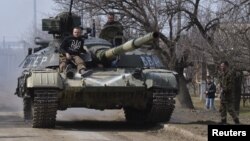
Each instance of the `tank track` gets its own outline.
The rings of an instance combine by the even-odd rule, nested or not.
[[[143,123],[147,122],[148,123],[167,122],[170,120],[172,113],[175,107],[175,102],[174,98],[176,95],[177,94],[172,91],[169,91],[160,89],[158,89],[153,90],[152,102],[148,107],[146,110],[139,110],[134,108],[128,107],[130,108],[124,108],[125,116],[127,121],[133,123]]]
[[[34,90],[34,94],[33,115],[33,120],[32,127],[35,128],[51,128],[55,127],[56,116],[57,112],[58,103],[57,96],[57,90],[50,90],[44,89],[40,89],[38,90]]]
[[[175,94],[173,94],[172,91],[154,90],[153,95],[153,100],[151,110],[149,114],[148,115],[147,121],[150,122],[166,122],[170,120],[172,113],[175,107],[175,101],[173,97],[173,95],[177,95]]]
[[[32,98],[30,97],[24,97],[23,100],[23,108],[24,120],[27,121],[32,120],[33,113],[32,110]]]

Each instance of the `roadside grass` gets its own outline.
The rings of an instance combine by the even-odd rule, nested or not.
[[[245,106],[243,106],[243,102],[241,99],[240,106],[240,110],[239,117],[242,124],[248,124],[246,125],[250,124],[250,100],[249,100],[245,102]],[[197,96],[195,97],[191,97],[194,105],[195,109],[200,111],[209,111],[207,110],[206,110],[205,105],[205,99],[201,100],[199,96],[198,98]],[[219,98],[215,98],[215,103],[216,113],[219,114],[220,103],[220,99]],[[230,123],[231,122],[233,122],[230,116],[228,115]]]
[[[243,104],[241,102],[240,109],[240,114],[246,116],[250,116],[250,103],[246,103],[246,104],[243,108]]]
[[[202,99],[201,101],[200,97],[194,96],[190,97],[192,98],[192,101],[194,105],[195,109],[204,109],[205,107],[205,99]],[[250,116],[250,100],[248,100],[245,104],[245,106],[243,106],[243,103],[241,99],[240,108],[240,113],[245,115],[245,114]],[[219,109],[220,105],[220,100],[219,98],[215,98],[215,106],[217,110]]]
[[[201,98],[197,96],[193,96],[191,97],[192,99],[193,104],[195,108],[196,109],[205,109],[205,98],[201,99]],[[218,109],[219,109],[219,99],[217,98],[215,98],[215,102],[214,105],[215,103],[215,108]]]

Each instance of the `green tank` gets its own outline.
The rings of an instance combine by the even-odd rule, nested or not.
[[[32,127],[37,128],[51,128],[55,127],[57,110],[65,110],[69,108],[84,108],[104,110],[105,109],[123,109],[127,121],[133,123],[152,123],[165,122],[169,121],[175,106],[175,97],[177,94],[178,86],[175,72],[166,69],[158,56],[153,54],[139,52],[139,48],[147,46],[152,43],[153,40],[157,40],[159,36],[157,32],[149,33],[141,37],[128,41],[117,47],[113,47],[111,43],[104,39],[93,37],[88,37],[85,41],[85,45],[88,50],[88,54],[83,54],[89,73],[83,77],[75,71],[74,64],[72,68],[74,73],[74,77],[67,77],[66,73],[59,73],[59,50],[60,44],[66,32],[61,26],[57,28],[61,30],[54,30],[53,25],[45,22],[47,27],[45,31],[53,34],[54,38],[50,41],[40,41],[41,47],[34,52],[29,51],[29,53],[22,64],[24,69],[23,73],[18,79],[17,89],[15,94],[23,99],[24,103],[24,120],[32,120]]]

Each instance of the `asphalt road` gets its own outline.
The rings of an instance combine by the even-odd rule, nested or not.
[[[182,125],[180,121],[183,120],[182,115],[177,112],[177,114],[174,113],[169,123],[164,123],[152,125],[130,125],[125,122],[124,114],[122,110],[108,110],[103,111],[88,109],[81,108],[75,109],[69,109],[65,111],[58,111],[57,116],[57,120],[55,129],[36,129],[31,127],[31,123],[27,123],[23,121],[22,103],[22,99],[15,96],[13,91],[9,91],[7,86],[0,88],[0,141],[167,141],[183,141],[187,140],[188,141],[192,140],[195,141],[206,140],[206,137],[198,135],[186,129],[181,127]],[[197,127],[188,125],[188,129]],[[182,111],[179,112],[183,113]]]
[[[126,123],[123,116],[123,112],[121,110],[109,111],[100,111],[84,109],[67,110],[62,112],[58,112],[56,127],[53,129],[39,129],[31,128],[31,123],[25,123],[23,120],[21,111],[7,111],[3,109],[0,112],[0,141],[67,141],[163,141],[170,140],[168,141],[191,140],[206,140],[206,138],[193,134],[193,133],[178,127],[171,123],[167,124],[144,125],[140,126],[136,125],[130,125]]]

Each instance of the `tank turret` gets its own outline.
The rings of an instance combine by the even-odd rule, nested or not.
[[[119,46],[113,48],[107,49],[106,48],[98,50],[95,53],[96,59],[97,57],[99,61],[107,60],[111,60],[117,56],[125,53],[126,52],[132,51],[138,48],[143,47],[141,46],[150,42],[159,37],[159,33],[157,32],[151,32],[141,37],[131,40],[130,40]]]

